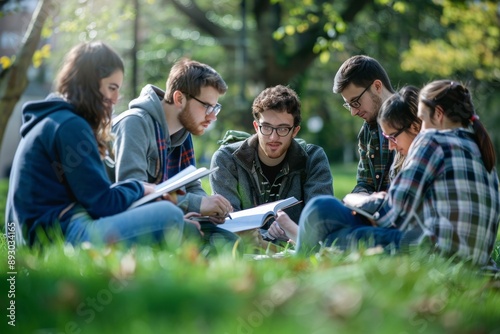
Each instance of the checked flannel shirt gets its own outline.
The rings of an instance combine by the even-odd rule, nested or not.
[[[494,246],[497,234],[500,214],[499,180],[495,167],[490,173],[486,170],[478,147],[469,129],[458,129],[439,131],[433,129],[423,131],[417,136],[412,144],[402,169],[391,184],[386,201],[389,206],[384,208],[386,212],[377,222],[378,226],[387,227],[393,225],[405,232],[421,230],[421,240],[428,235],[440,252],[450,255],[454,254],[478,264],[484,264],[488,262]]]
[[[382,135],[382,131],[377,123],[366,123],[365,121],[358,135],[358,150],[360,158],[357,171],[357,184],[353,190],[352,193],[366,192],[370,193],[387,190],[390,184],[389,173],[389,169],[392,163],[393,156],[393,152],[389,150],[388,141]]]

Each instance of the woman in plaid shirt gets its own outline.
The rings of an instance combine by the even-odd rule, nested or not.
[[[456,255],[475,264],[485,264],[490,260],[497,234],[500,212],[499,180],[495,167],[495,153],[490,137],[475,112],[469,90],[462,85],[448,80],[438,80],[427,85],[420,91],[418,115],[422,120],[422,130],[412,143],[401,171],[392,182],[376,220],[369,222],[361,215],[352,215],[352,211],[344,206],[342,202],[332,197],[317,197],[306,206],[300,219],[297,251],[304,254],[317,249],[321,241],[328,247],[335,241],[335,246],[345,249],[362,241],[370,245],[380,245],[390,249],[403,250],[427,240],[431,242],[435,249],[445,255]]]

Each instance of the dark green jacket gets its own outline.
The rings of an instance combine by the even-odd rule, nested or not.
[[[265,203],[265,199],[260,188],[259,172],[254,163],[258,158],[257,152],[258,148],[258,138],[256,134],[245,140],[221,146],[212,156],[211,166],[220,168],[209,176],[212,192],[222,195],[230,201],[235,211],[246,209]],[[319,195],[333,195],[333,182],[328,159],[323,149],[319,146],[294,140],[289,148],[283,169],[284,174],[279,192],[281,200],[292,196],[303,202],[286,210],[291,219],[298,223],[301,211],[310,199]],[[243,132],[233,132],[236,141],[245,137]]]

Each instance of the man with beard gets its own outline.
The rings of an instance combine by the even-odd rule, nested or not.
[[[370,193],[387,190],[389,185],[389,171],[393,159],[393,155],[388,146],[388,140],[383,137],[380,127],[377,123],[377,118],[380,108],[384,101],[394,93],[387,73],[377,60],[364,55],[357,55],[346,60],[335,75],[333,92],[341,94],[345,102],[343,106],[350,111],[351,115],[360,117],[365,121],[358,135],[358,149],[360,157],[357,173],[357,183],[352,193]]]
[[[157,184],[166,180],[190,165],[195,165],[195,159],[192,135],[202,135],[210,124],[216,120],[221,107],[217,99],[227,91],[227,85],[220,75],[208,65],[192,60],[184,58],[174,64],[167,79],[165,92],[152,85],[146,85],[142,90],[140,96],[130,102],[128,110],[115,117],[112,128],[114,135],[113,150],[115,158],[114,165],[110,169],[110,176],[118,181],[132,178]],[[221,195],[208,196],[201,186],[201,181],[196,181],[187,186],[184,194],[178,196],[178,206],[186,213],[194,212],[203,216],[210,216],[210,222],[223,223],[228,213],[232,211],[230,202]]]
[[[294,140],[300,130],[301,114],[301,104],[296,92],[288,87],[280,85],[263,90],[255,99],[252,106],[254,134],[245,140],[221,146],[212,156],[211,167],[220,167],[209,176],[212,190],[228,199],[235,211],[246,209],[292,196],[303,202],[286,210],[292,221],[298,222],[302,208],[312,198],[319,195],[333,195],[333,183],[328,159],[323,149],[317,145],[307,144]],[[276,222],[264,225],[260,232],[266,241],[282,240],[286,242],[289,238]]]

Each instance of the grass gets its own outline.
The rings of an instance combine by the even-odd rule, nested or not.
[[[49,333],[267,333],[497,333],[500,316],[500,281],[458,262],[442,258],[421,249],[411,254],[388,256],[375,249],[361,249],[355,252],[341,253],[328,249],[310,258],[300,258],[287,255],[280,257],[262,256],[258,259],[247,257],[235,257],[229,252],[206,258],[195,245],[187,244],[178,249],[153,248],[144,246],[126,249],[117,246],[97,249],[89,245],[73,248],[59,241],[41,250],[19,249],[15,256],[15,274],[9,274],[6,243],[0,245],[0,280],[9,284],[2,284],[0,307],[3,311],[0,332]],[[336,189],[339,184],[348,192],[354,187],[351,180],[343,180],[342,168],[333,166],[336,196],[342,197],[342,190]],[[15,328],[11,328],[8,307],[15,300]],[[8,297],[9,290],[15,292],[15,298]]]
[[[371,255],[366,252],[345,254],[327,253],[307,259],[289,258],[253,260],[232,258],[227,253],[208,259],[198,253],[197,248],[186,245],[177,251],[169,252],[143,247],[127,250],[116,248],[99,249],[87,248],[73,248],[59,244],[38,253],[23,251],[16,254],[17,270],[15,277],[16,330],[25,333],[192,333],[335,333],[489,333],[497,329],[500,312],[499,282],[478,274],[464,265],[449,262],[439,257],[420,254],[390,257],[379,254]],[[1,298],[2,310],[7,310],[6,298]],[[3,266],[2,275],[8,270]]]

